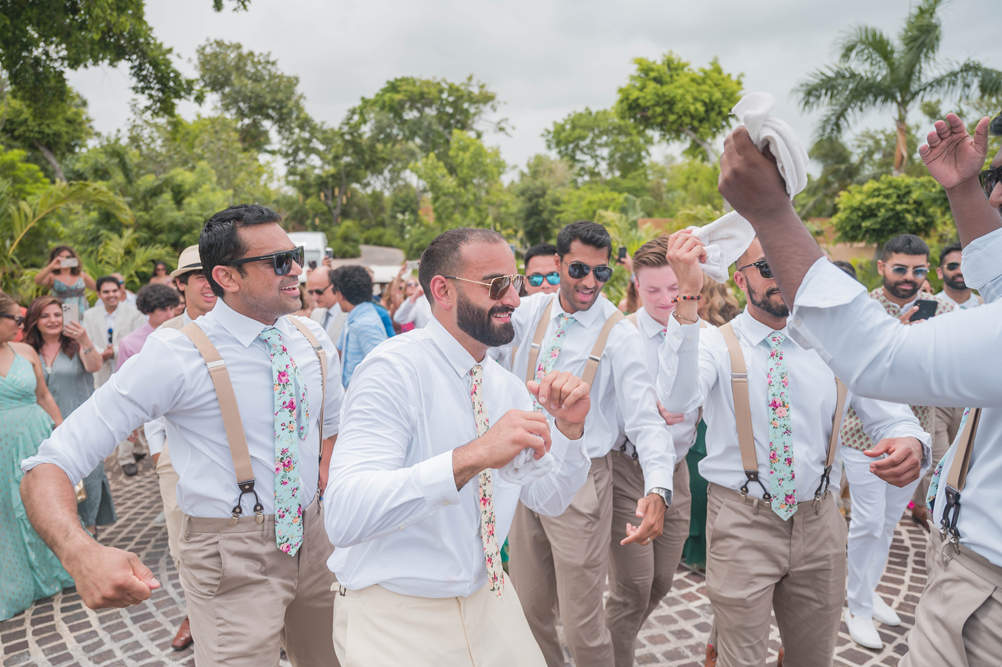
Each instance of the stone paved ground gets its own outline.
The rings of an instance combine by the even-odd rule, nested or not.
[[[148,458],[140,463],[140,475],[126,479],[113,461],[107,464],[119,519],[117,524],[100,532],[100,542],[136,552],[164,585],[146,603],[132,608],[95,611],[85,608],[73,589],[41,601],[24,613],[0,624],[3,665],[117,666],[124,665],[194,665],[192,649],[174,653],[169,646],[183,614],[183,593],[168,553],[165,526],[153,524],[160,510],[158,486]],[[696,571],[681,567],[672,591],[641,631],[637,664],[673,667],[700,667],[712,614],[705,594],[704,577]],[[842,623],[835,665],[895,666],[906,649],[904,637],[914,621],[914,609],[925,583],[925,532],[906,519],[897,527],[889,563],[878,592],[897,610],[904,623],[899,628],[880,627],[885,646],[882,652],[869,651],[852,643]],[[778,646],[778,634],[773,627],[773,652]]]

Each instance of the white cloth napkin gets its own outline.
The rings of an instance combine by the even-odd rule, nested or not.
[[[766,93],[751,93],[742,98],[731,111],[746,128],[752,140],[761,151],[767,144],[774,157],[791,199],[807,186],[807,166],[809,159],[806,148],[791,127],[784,121],[771,115],[775,105],[773,95]],[[747,249],[753,240],[755,233],[749,222],[734,210],[702,227],[689,227],[706,246],[707,260],[702,266],[705,273],[719,283],[727,282],[729,276],[728,269]]]
[[[534,459],[535,450],[527,447],[520,452],[511,462],[499,470],[500,477],[510,483],[523,486],[548,474],[557,467],[558,463],[554,454],[548,453],[538,460]]]

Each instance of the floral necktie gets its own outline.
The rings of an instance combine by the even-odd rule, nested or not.
[[[540,354],[535,376],[535,380],[539,382],[552,370],[559,355],[565,339],[566,329],[576,321],[574,317],[565,313],[559,313],[556,330],[546,347]],[[544,409],[533,397],[533,405],[536,412]]]
[[[302,508],[299,499],[298,445],[294,437],[297,431],[299,440],[306,440],[309,428],[309,417],[306,385],[296,364],[283,343],[281,333],[273,326],[262,331],[258,336],[269,345],[273,373],[274,391],[275,469],[275,524],[276,544],[281,551],[291,556],[296,554],[303,541]]]
[[[501,555],[495,532],[495,516],[493,502],[492,470],[488,468],[478,474],[479,486],[478,503],[480,510],[481,535],[490,589],[500,598],[503,590],[503,575]],[[482,437],[489,430],[489,421],[484,404],[482,390],[483,370],[481,365],[477,364],[470,371],[472,382],[470,391],[478,437]]]
[[[767,339],[771,347],[767,369],[770,451],[769,477],[773,511],[785,521],[797,510],[796,488],[792,442],[792,435],[789,394],[789,378],[782,348],[785,337],[783,333],[774,330]]]

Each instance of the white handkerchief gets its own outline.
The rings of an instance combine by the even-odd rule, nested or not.
[[[511,462],[499,470],[500,477],[509,483],[524,486],[556,469],[558,463],[554,454],[548,453],[538,460],[534,459],[535,450],[527,446]]]

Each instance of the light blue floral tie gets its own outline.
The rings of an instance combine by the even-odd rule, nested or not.
[[[552,370],[559,355],[565,340],[566,329],[576,321],[574,317],[565,313],[559,313],[556,329],[546,348],[540,353],[534,380],[541,382],[542,378]],[[533,397],[533,406],[536,411],[542,411],[543,407]]]
[[[274,390],[275,468],[275,522],[276,544],[281,551],[291,556],[296,554],[303,541],[302,509],[299,499],[298,443],[294,437],[298,430],[298,440],[305,440],[308,434],[309,418],[306,385],[296,364],[283,343],[281,333],[273,326],[262,331],[258,336],[269,345],[273,374]]]
[[[769,419],[770,457],[769,476],[773,511],[785,521],[794,514],[797,508],[796,487],[792,446],[792,430],[791,426],[789,378],[782,348],[785,336],[782,332],[774,331],[769,336],[770,352],[767,371]]]

